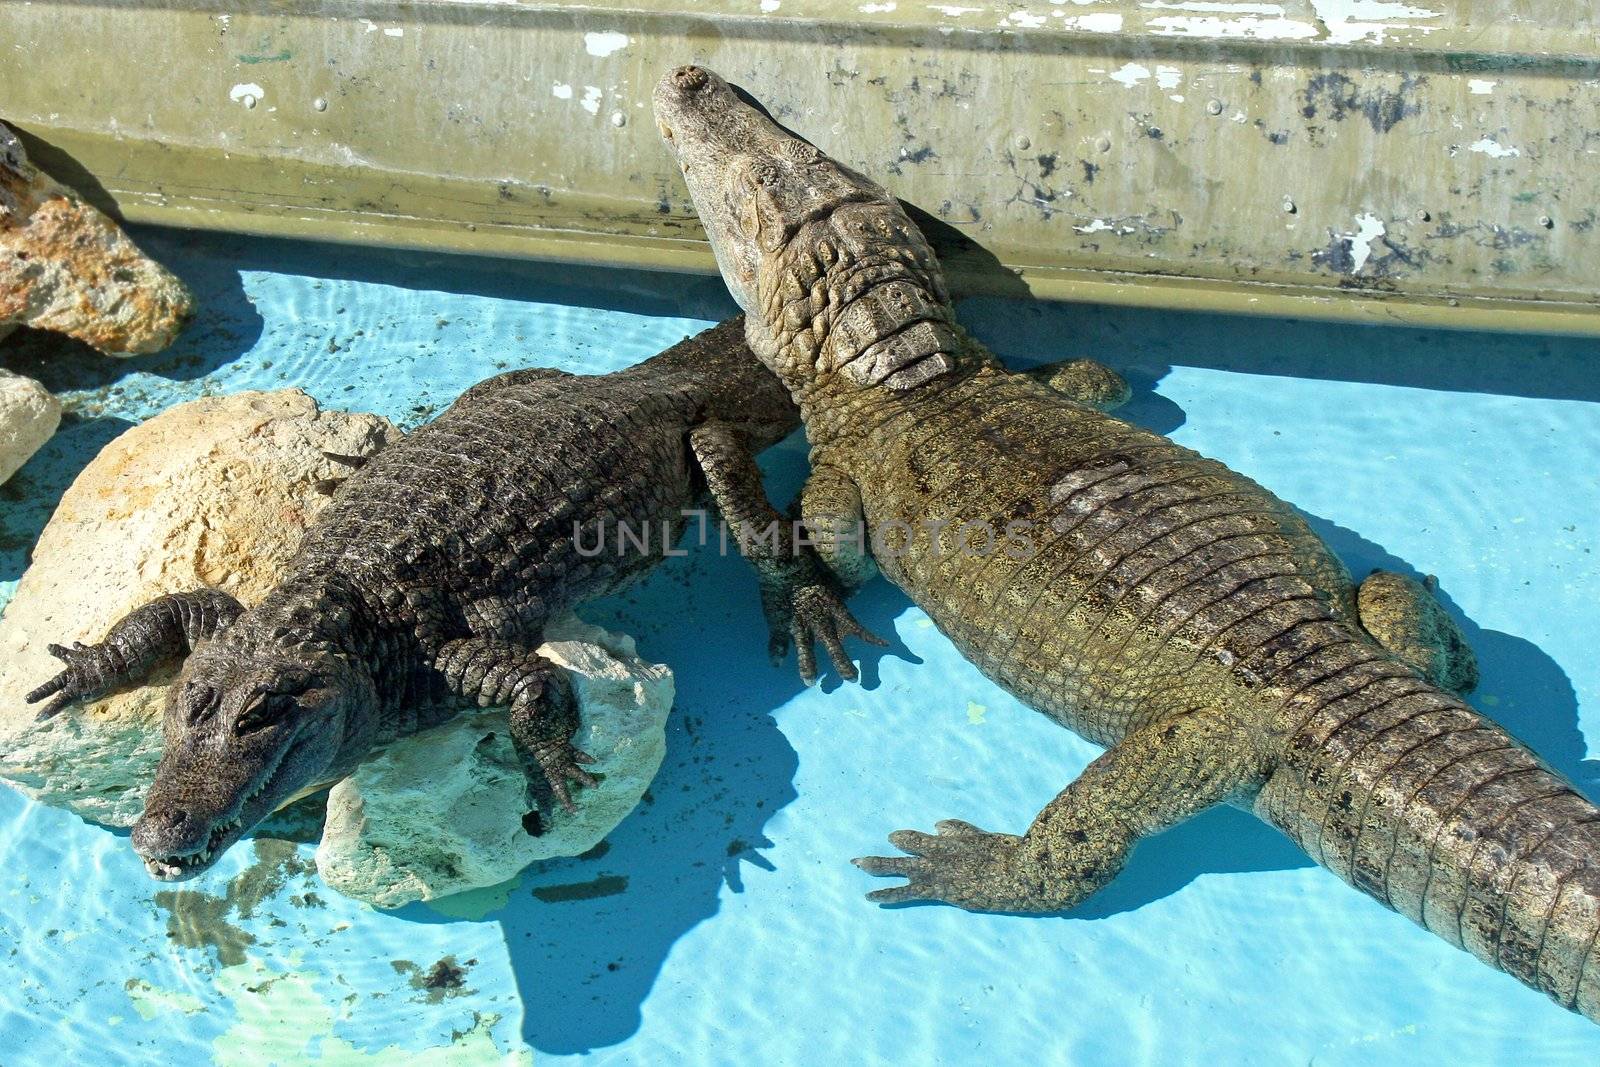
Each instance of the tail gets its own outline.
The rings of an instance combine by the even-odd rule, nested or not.
[[[1572,1009],[1600,1023],[1600,811],[1507,732],[1455,698],[1413,677],[1396,677],[1390,665],[1367,663],[1324,677],[1316,686],[1335,685],[1344,695],[1324,700],[1308,722],[1292,736],[1285,757],[1256,798],[1257,814],[1285,832],[1323,866],[1415,922]]]

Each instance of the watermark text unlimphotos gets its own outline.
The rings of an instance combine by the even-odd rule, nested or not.
[[[871,525],[860,519],[774,519],[762,526],[736,531],[704,509],[683,509],[678,518],[644,522],[617,520],[573,524],[573,542],[579,556],[594,557],[610,552],[618,556],[638,555],[685,556],[690,544],[703,548],[714,543],[724,556],[734,547],[742,554],[770,557],[797,554],[808,548],[826,547],[838,552],[870,552],[877,559],[895,559],[922,547],[935,558],[951,554],[983,558],[1000,554],[1022,562],[1036,554],[1033,522],[1016,518],[1001,524],[985,520],[928,519],[913,523],[891,518]],[[691,536],[683,538],[686,526]]]

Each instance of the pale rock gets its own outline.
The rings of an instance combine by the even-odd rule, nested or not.
[[[30,163],[18,137],[0,123],[0,333],[14,323],[64,333],[113,356],[155,352],[168,346],[194,311],[194,297],[178,278],[142,253],[111,219]]]
[[[0,485],[10,478],[54,433],[60,422],[61,406],[58,400],[37,381],[0,369]]]
[[[168,678],[70,710],[43,725],[22,696],[60,670],[46,644],[98,641],[121,616],[160,595],[207,586],[223,589],[249,606],[274,586],[312,519],[328,499],[317,484],[350,471],[323,453],[368,456],[400,434],[380,416],[319,410],[313,399],[297,389],[195,400],[175,407],[124,433],[105,447],[66,492],[33,551],[33,558],[0,622],[0,776],[33,797],[109,825],[126,826],[137,817],[159,753],[161,712]]]
[[[589,769],[603,779],[597,787],[576,793],[574,815],[559,810],[538,837],[525,830],[525,779],[510,740],[506,711],[495,709],[467,713],[433,730],[395,742],[333,788],[328,797],[326,826],[316,857],[320,875],[336,891],[386,908],[504,882],[537,860],[579,854],[590,849],[634,809],[656,773],[665,753],[665,724],[675,691],[670,669],[639,660],[632,640],[568,618],[549,626],[541,653],[570,670],[579,702],[581,725],[573,743],[597,759]]]

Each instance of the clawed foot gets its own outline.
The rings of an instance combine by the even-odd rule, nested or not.
[[[890,834],[889,841],[909,855],[862,857],[851,862],[872,875],[905,877],[907,884],[872,891],[867,898],[875,902],[889,904],[917,901],[941,901],[974,911],[1021,911],[1054,910],[1039,907],[1039,891],[1018,877],[1022,838],[1014,835],[987,832],[960,820],[946,820],[938,823],[934,835],[906,829]]]
[[[70,648],[55,644],[47,645],[47,651],[66,665],[66,669],[25,696],[25,702],[32,704],[54,696],[37,714],[36,721],[47,721],[77,701],[101,695],[105,674],[104,653],[100,645],[88,646],[75,641]]]
[[[785,605],[777,611],[769,611],[769,652],[775,665],[781,663],[792,643],[796,651],[800,675],[807,686],[817,679],[815,643],[822,643],[835,670],[845,681],[856,681],[859,675],[843,646],[844,637],[857,637],[872,645],[886,646],[887,642],[868,631],[854,618],[838,591],[822,580],[796,588]]]
[[[590,789],[598,784],[597,779],[580,766],[595,763],[595,758],[576,748],[567,740],[553,739],[534,746],[532,756],[542,776],[542,783],[530,778],[529,786],[533,801],[539,810],[549,813],[552,797],[569,814],[576,810],[569,788],[571,782]]]

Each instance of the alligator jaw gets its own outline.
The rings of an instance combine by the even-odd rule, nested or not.
[[[227,850],[277,806],[274,800],[288,756],[304,743],[301,739],[290,743],[272,766],[260,785],[251,791],[235,808],[233,814],[212,827],[202,848],[190,852],[141,855],[147,872],[155,880],[171,882],[188,880],[204,872]],[[265,797],[267,804],[259,804]]]
[[[217,827],[213,828],[205,846],[198,852],[181,855],[176,854],[143,858],[147,873],[156,880],[172,882],[188,880],[207,870],[222,853],[242,836],[241,819],[236,817]]]

